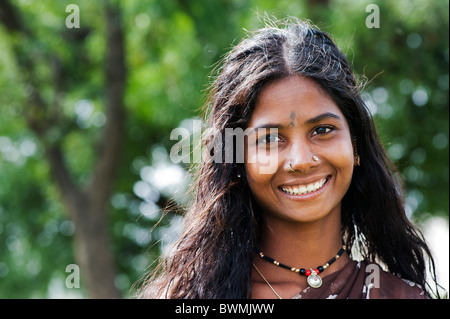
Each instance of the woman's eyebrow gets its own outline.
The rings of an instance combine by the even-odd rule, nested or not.
[[[283,129],[289,126],[284,124],[278,123],[267,123],[254,128],[252,129],[255,131],[259,129],[267,128],[271,129],[272,128]]]
[[[341,117],[333,113],[327,112],[307,120],[306,122],[305,120],[305,124],[316,124],[322,121],[322,120],[331,119],[329,118],[334,119],[341,120]]]
[[[305,124],[311,125],[312,124],[316,124],[324,120],[328,119],[332,119],[341,120],[341,117],[333,113],[329,112],[327,112],[314,117],[305,121]],[[273,128],[284,129],[290,126],[288,124],[276,123],[267,123],[254,128],[254,130],[257,130],[261,128]]]

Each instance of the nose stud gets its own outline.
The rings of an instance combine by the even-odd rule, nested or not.
[[[288,169],[289,167],[290,172],[294,172],[297,171],[293,169],[291,164],[289,161],[288,165]],[[319,160],[318,156],[314,155],[312,158],[312,159],[314,162],[318,162]]]

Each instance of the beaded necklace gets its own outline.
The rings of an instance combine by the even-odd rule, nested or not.
[[[323,266],[319,266],[315,269],[310,268],[310,271],[303,268],[299,268],[291,267],[279,262],[272,258],[265,255],[260,250],[258,253],[260,257],[269,262],[275,265],[292,271],[303,275],[307,276],[307,281],[308,285],[314,288],[319,288],[322,284],[322,280],[318,273],[322,272],[332,264],[338,259],[339,259],[346,249],[344,241],[342,246],[335,257],[330,260]]]

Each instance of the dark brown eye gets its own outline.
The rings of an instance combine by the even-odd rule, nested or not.
[[[266,144],[275,143],[280,141],[280,139],[278,135],[270,134],[262,137],[258,140],[258,144]]]
[[[313,135],[321,135],[326,134],[332,131],[333,129],[332,127],[326,126],[321,126],[319,127],[318,127],[313,131]]]

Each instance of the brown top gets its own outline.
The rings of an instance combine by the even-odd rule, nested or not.
[[[316,288],[308,287],[292,298],[295,299],[391,299],[428,299],[420,286],[412,282],[400,278],[390,273],[386,272],[377,264],[366,261],[357,262],[351,260],[341,270],[322,278],[323,283],[320,288]]]

